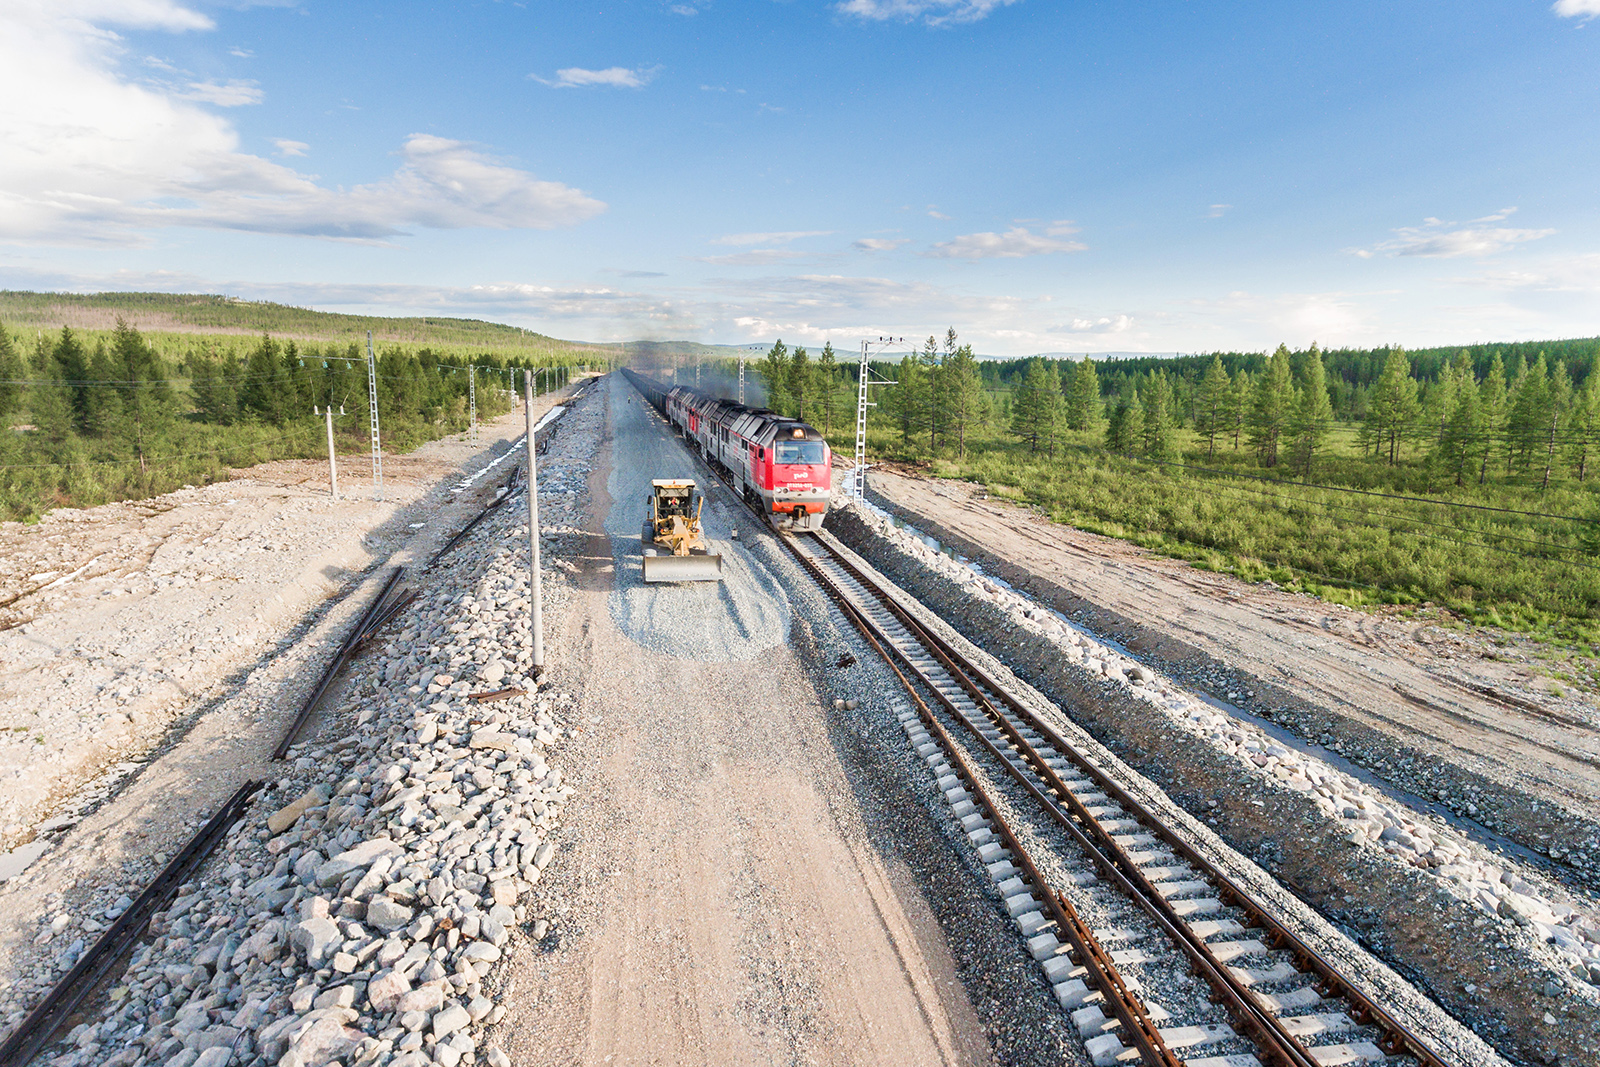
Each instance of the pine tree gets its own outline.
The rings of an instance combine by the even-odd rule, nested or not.
[[[1557,361],[1551,374],[1546,395],[1546,403],[1543,420],[1547,430],[1545,445],[1545,465],[1540,489],[1548,488],[1558,446],[1558,436],[1562,433],[1571,407],[1572,393],[1570,378],[1562,362]]]
[[[1241,446],[1241,436],[1249,409],[1249,401],[1254,389],[1254,380],[1247,370],[1241,368],[1232,378],[1227,411],[1227,426],[1233,439],[1233,451],[1238,452]]]
[[[172,392],[155,352],[135,329],[119,318],[113,335],[112,356],[116,376],[123,384],[119,390],[118,435],[131,444],[140,463],[141,472],[148,473],[148,457],[153,445],[163,437],[172,417]]]
[[[939,349],[937,339],[930,335],[925,343],[920,357],[923,370],[923,388],[921,398],[924,402],[923,419],[929,435],[929,450],[930,456],[937,448],[938,437],[943,433],[942,414],[944,399],[944,386]]]
[[[116,436],[122,406],[120,392],[123,386],[116,384],[121,376],[103,340],[96,343],[88,364],[88,378],[97,385],[86,390],[80,432],[88,436],[103,438]]]
[[[1488,466],[1492,456],[1497,435],[1503,430],[1507,390],[1504,364],[1496,352],[1492,357],[1490,369],[1479,387],[1482,435],[1474,446],[1480,462],[1478,480],[1480,485],[1485,484]]]
[[[231,425],[238,419],[236,391],[228,373],[230,368],[225,364],[219,367],[216,361],[204,355],[198,355],[190,359],[191,391],[195,401],[196,411],[201,421],[215,425]],[[315,403],[321,404],[330,402],[320,395]]]
[[[986,401],[977,364],[970,345],[962,345],[946,357],[940,369],[944,396],[943,409],[947,434],[952,431],[956,434],[958,455],[964,458],[966,434],[984,421]],[[953,341],[955,335],[952,328],[948,337]]]
[[[1066,406],[1058,364],[1052,360],[1041,360],[1043,375],[1037,418],[1037,434],[1048,455],[1052,456],[1067,427]]]
[[[1387,449],[1389,465],[1394,465],[1398,461],[1400,444],[1418,414],[1417,383],[1410,375],[1410,362],[1403,349],[1397,347],[1390,350],[1382,374],[1370,393],[1367,420],[1381,446]]]
[[[1231,389],[1231,382],[1219,356],[1214,355],[1212,362],[1204,372],[1195,400],[1195,428],[1198,435],[1206,440],[1208,457],[1214,455],[1216,438],[1220,433],[1226,433],[1226,419]]]
[[[792,353],[787,383],[792,415],[802,421],[806,421],[806,409],[812,397],[812,369],[807,351],[803,346],[796,346]]]
[[[1153,459],[1166,459],[1171,455],[1173,430],[1172,413],[1173,399],[1171,385],[1163,371],[1155,370],[1141,393],[1143,419],[1141,442],[1143,454]]]
[[[1569,426],[1570,438],[1568,446],[1568,458],[1579,481],[1586,480],[1587,469],[1600,447],[1600,375],[1595,367],[1591,367],[1583,386],[1575,399]]]
[[[1110,451],[1126,455],[1134,455],[1142,445],[1144,432],[1144,420],[1143,411],[1136,393],[1131,396],[1123,396],[1113,409],[1107,424],[1106,447]]]
[[[817,394],[817,406],[821,413],[823,425],[822,429],[825,437],[831,435],[833,415],[837,399],[838,376],[835,354],[830,341],[825,341],[824,347],[820,354],[816,368]]]
[[[1010,413],[1010,432],[1028,444],[1030,453],[1038,452],[1040,441],[1040,425],[1044,402],[1044,360],[1037,357],[1029,360],[1025,366],[1022,381],[1014,393]]]
[[[1086,355],[1075,363],[1066,399],[1065,415],[1068,428],[1077,431],[1092,430],[1097,423],[1101,397],[1101,390],[1093,360]]]
[[[64,326],[52,352],[51,367],[45,377],[60,381],[70,407],[72,430],[80,434],[89,432],[90,411],[92,387],[88,384],[91,378],[90,357],[77,337],[69,328]]]
[[[1550,380],[1544,356],[1541,352],[1533,364],[1522,374],[1512,396],[1509,400],[1506,422],[1508,474],[1513,467],[1526,472],[1542,442],[1549,405]]]
[[[779,338],[758,367],[766,387],[766,405],[768,409],[780,413],[788,407],[788,378],[790,367],[787,347]]]
[[[1302,379],[1296,393],[1289,424],[1293,460],[1303,479],[1311,480],[1314,459],[1327,437],[1332,419],[1332,407],[1327,388],[1326,375],[1319,350],[1313,345],[1302,366]]]
[[[19,348],[8,330],[0,325],[0,420],[4,419],[21,407],[24,394],[27,371]],[[6,428],[6,422],[0,421],[0,431]]]
[[[1437,461],[1442,470],[1451,475],[1456,486],[1462,486],[1477,462],[1476,457],[1485,429],[1482,397],[1476,383],[1468,380],[1457,389],[1455,403],[1438,446]]]
[[[246,361],[238,395],[241,414],[281,426],[288,415],[291,396],[280,347],[274,338],[264,334]],[[411,374],[394,374],[395,369],[409,371],[410,367],[398,368],[393,366],[396,358],[391,352],[380,355],[380,363],[389,363],[388,367],[380,367],[381,389],[387,393],[385,406],[392,408],[409,408],[415,391]]]
[[[912,446],[913,436],[921,427],[920,415],[923,409],[922,393],[925,387],[923,369],[915,355],[907,353],[900,364],[896,383],[889,395],[895,418],[901,433],[902,444],[908,448]]]
[[[1256,385],[1252,395],[1248,420],[1249,438],[1261,466],[1272,468],[1279,462],[1279,446],[1286,429],[1293,399],[1293,388],[1289,350],[1281,343],[1268,361],[1266,369]]]

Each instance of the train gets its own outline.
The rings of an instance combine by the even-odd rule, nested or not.
[[[719,471],[742,497],[778,529],[799,532],[820,530],[831,499],[832,452],[822,434],[809,424],[760,408],[753,408],[682,385],[669,386],[625,368],[624,375],[713,468]]]

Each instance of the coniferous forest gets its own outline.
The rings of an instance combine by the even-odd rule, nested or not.
[[[1468,619],[1568,639],[1592,640],[1600,631],[1600,339],[1493,344],[1408,351],[1402,348],[1303,350],[1107,360],[976,359],[952,329],[893,360],[874,361],[872,376],[895,384],[870,386],[868,459],[910,464],[941,476],[973,479],[1058,521],[1136,542],[1164,554],[1347,603],[1433,605]],[[780,342],[758,365],[774,407],[823,426],[839,452],[850,452],[856,397],[854,360],[815,359]]]
[[[117,317],[110,329],[28,328],[24,333],[0,323],[0,480],[0,519],[32,520],[51,508],[147,497],[180,487],[223,479],[234,469],[274,459],[317,457],[327,454],[323,411],[333,407],[338,452],[357,453],[369,448],[367,360],[364,343],[344,341],[172,332],[147,335]],[[603,364],[607,357],[596,349],[540,339],[545,345],[536,352],[476,349],[469,343],[382,342],[374,350],[383,448],[398,453],[468,427],[473,378],[480,421],[510,411],[523,369],[534,369],[536,387],[544,392],[567,379],[577,366]],[[304,328],[314,313],[282,308],[284,323]]]

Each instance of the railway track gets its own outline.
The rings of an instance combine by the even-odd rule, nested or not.
[[[1093,755],[1069,740],[1029,703],[917,619],[897,597],[841,552],[827,535],[782,538],[802,565],[902,679],[911,703],[898,716],[909,741],[933,774],[1061,1005],[1069,1014],[1096,1066],[1135,1062],[1156,1067],[1325,1067],[1365,1063],[1443,1067],[1455,1063],[1395,1017],[1248,890],[1125,788]],[[1186,971],[1203,981],[1210,1003],[1195,1007],[1193,996],[1175,998],[1169,1008],[1147,992],[1181,989]]]

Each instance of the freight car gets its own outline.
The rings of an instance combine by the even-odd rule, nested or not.
[[[669,386],[627,369],[623,373],[684,437],[709,464],[722,473],[738,492],[781,530],[806,531],[820,529],[831,497],[831,450],[816,428],[765,409],[752,408],[685,386]]]

